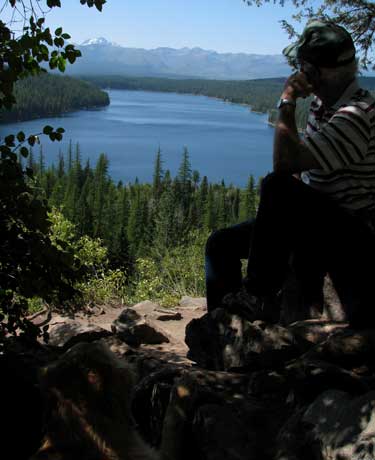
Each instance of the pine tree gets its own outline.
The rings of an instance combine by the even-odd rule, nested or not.
[[[218,228],[223,228],[226,226],[228,213],[227,212],[227,211],[226,189],[224,180],[222,180],[219,191],[219,198],[217,212],[217,224]]]
[[[111,265],[116,268],[120,268],[128,272],[131,270],[132,262],[133,262],[130,256],[130,246],[127,232],[128,228],[129,214],[130,208],[128,190],[119,183],[118,186],[118,197],[116,214],[118,218],[114,235],[113,244],[109,256]]]
[[[72,169],[73,165],[73,151],[72,140],[69,141],[69,142],[67,154],[67,172],[68,172]]]
[[[215,207],[215,199],[213,187],[212,185],[209,185],[207,197],[206,207],[205,211],[204,220],[204,228],[209,231],[215,230],[217,227],[217,221]]]
[[[208,194],[209,189],[207,176],[204,176],[202,180],[201,185],[199,190],[198,203],[199,221],[199,225],[203,227],[204,225],[204,218],[206,213]]]
[[[76,151],[76,153],[74,161],[70,159],[68,163],[72,162],[71,166],[68,171],[66,187],[63,206],[63,212],[67,219],[74,223],[78,223],[81,217],[78,211],[78,203],[80,198],[82,186],[82,166],[80,160],[79,146]]]
[[[65,165],[64,156],[60,149],[59,151],[58,158],[58,160],[57,175],[59,179],[65,176]]]
[[[246,188],[245,193],[244,206],[242,212],[241,212],[243,220],[246,220],[255,218],[257,206],[257,191],[255,185],[254,178],[251,174],[248,179],[247,187]]]
[[[93,213],[93,234],[95,237],[99,237],[103,236],[104,231],[105,227],[104,216],[104,212],[103,214],[106,193],[108,188],[108,160],[105,154],[101,154],[97,162],[94,173],[93,185],[92,215]]]
[[[164,172],[163,170],[162,163],[163,163],[162,158],[160,146],[159,147],[156,156],[154,168],[153,179],[153,196],[156,201],[158,201],[161,195],[162,191],[162,184]]]
[[[92,185],[92,179],[90,176],[86,178],[82,188],[80,192],[79,198],[76,207],[76,211],[78,218],[76,224],[76,229],[79,236],[87,235],[92,236],[93,234],[93,219],[91,207],[89,203],[90,196]]]
[[[128,225],[127,234],[131,251],[132,256],[137,256],[139,253],[139,251],[142,246],[145,229],[144,225],[145,209],[145,203],[142,197],[141,192],[141,187],[137,182],[134,186],[129,215],[129,221]]]

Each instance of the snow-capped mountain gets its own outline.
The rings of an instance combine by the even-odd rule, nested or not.
[[[103,46],[120,46],[116,44],[116,43],[108,41],[108,40],[102,37],[97,37],[99,38],[94,38],[86,40],[79,45],[80,46],[88,46],[92,45]]]
[[[186,48],[176,49],[164,47],[154,49],[130,48],[118,45],[101,37],[87,40],[81,44],[76,46],[82,51],[82,56],[74,65],[68,67],[68,73],[92,75],[110,75],[162,76],[179,78],[188,77],[194,77],[216,79],[244,79],[265,78],[285,76],[291,73],[283,55],[264,55],[240,53],[219,53],[215,51],[198,48]]]

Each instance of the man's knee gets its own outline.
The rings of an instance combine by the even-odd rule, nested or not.
[[[270,173],[262,179],[260,187],[261,187],[261,193],[268,192],[277,193],[282,190],[284,190],[292,185],[292,186],[296,183],[298,183],[296,178],[295,178],[289,173],[279,173],[273,172]]]
[[[210,257],[219,253],[222,253],[224,249],[228,246],[228,233],[227,229],[218,229],[220,230],[213,231],[207,240],[205,250],[205,255]]]

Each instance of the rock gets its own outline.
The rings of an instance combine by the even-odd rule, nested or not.
[[[314,438],[321,446],[320,457],[315,457],[325,460],[337,459],[344,460],[369,460],[374,458],[375,446],[375,392],[373,391],[354,399],[350,397],[347,393],[333,390],[330,390],[320,395],[306,411],[303,417],[303,421],[312,425],[312,433]]]
[[[159,308],[155,309],[151,316],[152,318],[157,320],[160,321],[177,321],[182,319],[182,317],[181,313],[171,309],[164,309]]]
[[[88,324],[83,324],[79,322],[70,320],[65,320],[65,322],[56,324],[50,327],[48,331],[49,335],[49,344],[55,346],[63,347],[64,351],[68,349],[77,343],[82,342],[92,342],[111,335],[111,332],[100,327]]]
[[[216,309],[200,318],[192,320],[186,327],[186,336],[185,340],[189,348],[188,357],[202,367],[217,370],[255,370],[265,368],[282,367],[285,362],[299,355],[299,350],[293,336],[287,329],[277,325],[269,324],[259,321],[252,323],[236,315],[231,314],[223,309]]]
[[[160,329],[154,320],[140,314],[133,308],[126,308],[112,324],[112,331],[122,340],[130,345],[151,344],[160,344],[170,341],[165,331]]]
[[[153,310],[160,308],[158,304],[147,300],[136,304],[132,307],[139,315],[143,315],[144,316],[149,315],[155,311]]]
[[[373,388],[369,381],[364,377],[361,377],[352,372],[335,365],[321,361],[311,361],[303,359],[299,359],[286,366],[284,373],[288,386],[289,390],[299,405],[305,404],[309,404],[320,394],[329,389],[334,389],[347,392],[353,395],[360,395],[367,392]]]
[[[313,437],[312,430],[313,426],[302,419],[306,408],[303,407],[290,414],[285,423],[280,430],[275,440],[275,450],[276,452],[274,460],[322,460],[321,453],[321,446],[318,440]]]
[[[141,380],[139,384],[135,386],[132,402],[132,410],[137,426],[143,437],[149,444],[155,447],[160,447],[163,425],[163,421],[170,398],[171,389],[176,379],[180,376],[182,369],[175,366],[166,366],[166,367],[151,374]]]
[[[288,326],[288,330],[292,332],[298,342],[302,345],[304,344],[306,347],[310,347],[315,344],[325,341],[331,334],[346,328],[348,323],[334,321],[330,321],[318,319],[312,319],[310,320],[299,321]]]
[[[375,330],[371,329],[358,331],[347,329],[330,336],[322,343],[315,346],[304,355],[302,359],[324,361],[341,367],[345,369],[354,370],[358,369],[363,374],[363,368],[367,368],[369,372],[375,369],[375,363],[373,359],[375,352]]]
[[[269,441],[275,438],[285,418],[285,408],[278,405],[267,405],[254,400],[242,400],[224,404],[206,404],[199,407],[193,422],[193,440],[197,444],[198,458],[209,460],[241,460],[260,459],[269,460],[273,458],[275,444]]]
[[[43,436],[43,428],[44,402],[40,390],[38,378],[41,368],[48,364],[59,356],[58,351],[51,347],[29,340],[24,336],[10,337],[1,341],[0,366],[0,378],[1,409],[3,416],[3,420],[1,432],[1,440],[2,458],[25,460],[30,458],[39,447]]]
[[[262,370],[254,372],[250,375],[248,389],[248,394],[261,400],[269,400],[281,402],[286,401],[290,391],[290,387],[285,376],[278,372]]]
[[[180,301],[179,306],[183,308],[197,309],[198,310],[206,311],[207,307],[207,302],[205,297],[196,298],[194,297],[187,296],[183,296]]]

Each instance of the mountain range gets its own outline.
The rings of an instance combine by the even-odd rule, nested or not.
[[[239,53],[219,53],[215,51],[202,49],[197,47],[176,49],[165,47],[161,47],[154,49],[148,49],[124,47],[100,37],[88,40],[76,46],[82,53],[82,57],[76,61],[75,65],[68,67],[68,73],[86,75],[126,75],[180,78],[235,79],[240,80],[245,79],[268,78],[284,76],[290,74],[290,69],[282,55],[266,55]]]

